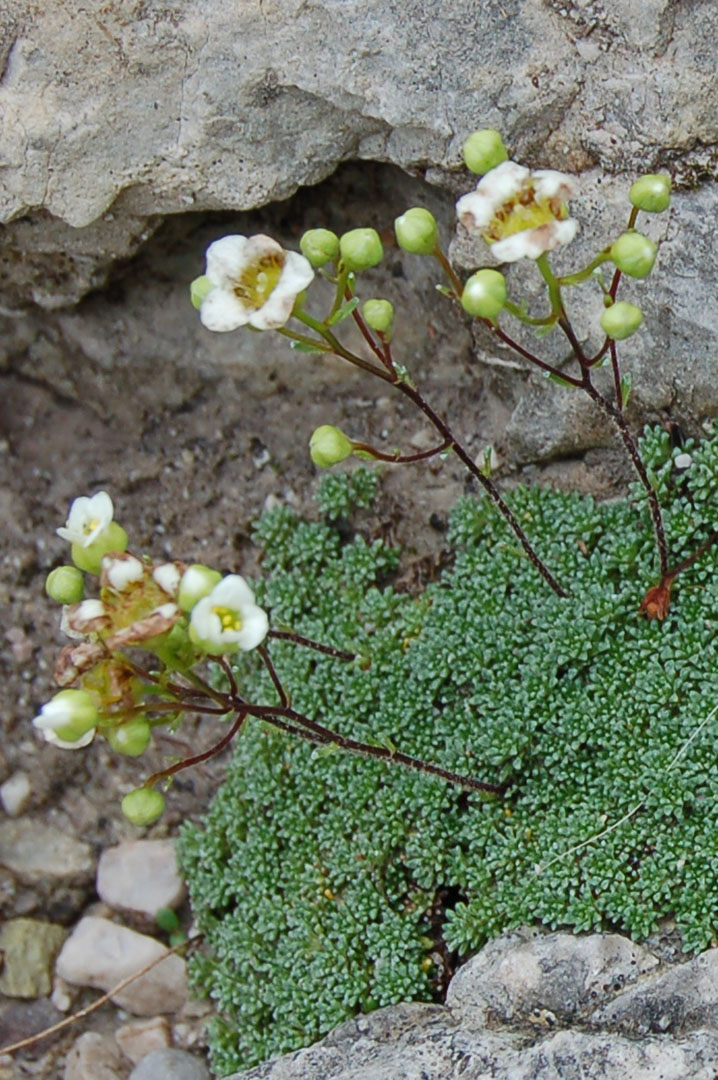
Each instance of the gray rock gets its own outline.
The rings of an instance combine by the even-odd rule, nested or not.
[[[185,891],[183,882],[178,871],[173,840],[136,840],[125,842],[104,851],[99,860],[97,879],[97,891],[102,900],[116,910],[136,912],[152,918],[160,908],[174,908],[182,901]]]
[[[210,1073],[205,1063],[194,1055],[182,1050],[170,1048],[153,1050],[134,1068],[130,1076],[130,1080],[210,1080]]]
[[[64,946],[57,960],[57,973],[69,983],[110,991],[123,980],[163,955],[166,959],[113,995],[111,1000],[134,1015],[151,1016],[161,1012],[171,1012],[181,1007],[187,996],[185,963],[177,954],[168,954],[167,949],[154,939],[99,917],[87,916],[81,920]]]
[[[0,822],[0,864],[12,871],[23,883],[30,885],[87,880],[92,876],[94,861],[91,846],[50,825],[27,818],[22,819]]]
[[[446,1002],[448,1008],[459,1015],[462,1023],[482,1027],[494,1024],[522,1024],[540,1022],[542,1017],[552,1025],[573,1021],[588,1009],[595,1010],[597,1003],[611,998],[621,989],[658,965],[658,960],[646,949],[617,934],[581,936],[564,933],[541,935],[526,931],[503,936],[490,943],[457,972],[449,987]]]
[[[711,949],[688,962],[663,971],[650,980],[627,990],[607,1005],[597,1010],[590,1019],[594,1026],[620,1031],[633,1036],[668,1032],[678,1034],[698,1028],[718,1029],[718,949]]]
[[[52,972],[55,959],[67,935],[67,931],[61,926],[33,919],[19,918],[6,921],[0,928],[0,954],[4,958],[0,975],[0,992],[10,997],[33,999],[48,995],[52,987]]]
[[[29,776],[25,772],[18,770],[9,777],[0,787],[0,801],[6,813],[11,817],[18,817],[27,807],[32,795],[32,789]]]
[[[523,930],[495,940],[457,973],[450,987],[446,1006],[413,1004],[386,1008],[341,1025],[315,1045],[234,1075],[227,1080],[489,1080],[565,1080],[570,1077],[598,1080],[713,1080],[718,1066],[718,1033],[709,1009],[715,1010],[715,961],[710,953],[702,965],[693,960],[655,975],[659,961],[652,953],[617,935],[573,936],[561,933],[542,935]],[[624,1001],[638,1002],[650,992],[656,1002],[663,985],[666,997],[683,1001],[679,1020],[669,1034],[636,1039],[637,1028],[615,1031],[620,1022],[612,1011]],[[597,1030],[586,1031],[588,1017]],[[623,991],[626,982],[636,984]]]

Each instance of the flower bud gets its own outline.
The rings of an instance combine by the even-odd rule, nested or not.
[[[321,468],[328,468],[348,458],[353,452],[353,444],[341,430],[331,425],[322,425],[315,430],[310,441],[310,456],[315,465]]]
[[[192,305],[196,310],[200,310],[203,302],[215,286],[207,276],[203,275],[193,280],[190,285],[190,297]]]
[[[181,579],[177,596],[177,603],[183,611],[190,612],[199,600],[209,594],[222,577],[221,573],[202,564],[193,564],[187,568]]]
[[[146,788],[137,788],[123,797],[121,806],[124,816],[133,824],[140,827],[146,826],[159,818],[164,811],[165,800],[162,794],[154,789]]]
[[[98,718],[98,711],[92,696],[87,690],[67,689],[61,691],[42,707],[40,714],[34,718],[33,725],[44,733],[46,740],[62,746],[69,744],[87,745],[92,738]]]
[[[142,717],[136,717],[118,726],[109,728],[104,733],[113,750],[121,754],[133,757],[139,756],[146,750],[151,738],[151,727],[147,720]]]
[[[507,288],[505,276],[498,271],[486,268],[478,271],[467,280],[461,298],[462,307],[472,316],[492,320],[498,315],[505,305],[507,297]]]
[[[319,268],[336,259],[339,252],[339,238],[334,232],[321,228],[306,231],[300,239],[300,249],[312,267]]]
[[[77,568],[86,572],[96,574],[100,573],[103,556],[111,552],[125,552],[129,540],[126,531],[117,523],[112,521],[92,543],[86,546],[76,543],[71,544],[71,557]]]
[[[667,209],[670,203],[671,189],[671,178],[664,174],[646,174],[634,182],[630,189],[629,198],[633,206],[640,210],[653,213],[659,213]]]
[[[503,162],[507,160],[509,156],[500,133],[493,129],[482,129],[471,134],[464,143],[463,150],[464,160],[469,170],[477,174],[485,174]]]
[[[45,583],[45,590],[48,597],[64,605],[70,605],[78,603],[84,598],[84,576],[76,566],[66,565],[56,568],[50,572]]]
[[[379,234],[372,228],[358,228],[343,234],[340,240],[341,259],[345,268],[351,271],[361,271],[379,264],[383,257],[383,249]]]
[[[422,255],[432,255],[438,247],[439,237],[438,225],[433,215],[426,209],[419,207],[415,207],[405,211],[402,215],[395,219],[394,226],[397,242],[402,249],[410,253]]]
[[[647,237],[637,231],[631,230],[619,236],[610,249],[610,256],[618,270],[632,277],[641,279],[647,277],[653,267],[657,253],[657,245]]]
[[[369,299],[362,305],[362,311],[364,319],[368,326],[373,329],[386,335],[391,333],[394,317],[394,307],[390,301],[383,299]]]
[[[624,301],[620,301],[613,304],[604,311],[600,321],[601,327],[607,336],[616,340],[624,340],[633,334],[640,326],[643,320],[643,315],[641,309],[632,304]]]

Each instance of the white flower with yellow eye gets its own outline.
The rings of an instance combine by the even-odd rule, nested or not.
[[[228,575],[215,585],[212,591],[198,601],[191,610],[189,636],[193,643],[209,655],[220,655],[237,651],[248,651],[257,647],[265,638],[268,632],[268,618],[266,612],[256,604],[254,594],[244,579],[238,575]]]
[[[247,325],[259,330],[278,329],[289,320],[298,294],[310,284],[315,273],[306,258],[296,252],[286,251],[270,237],[261,234],[248,238],[233,234],[216,241],[208,248],[205,280],[208,291],[200,304],[200,320],[209,330],[221,332],[231,331]]]
[[[113,520],[114,510],[112,500],[108,493],[103,490],[90,497],[78,497],[71,504],[69,516],[64,527],[60,527],[56,531],[61,538],[85,548],[91,545],[107,528]]]
[[[457,213],[460,221],[471,233],[479,233],[490,246],[491,254],[500,262],[512,262],[524,258],[538,259],[542,254],[572,241],[578,230],[577,222],[569,217],[566,201],[577,193],[577,183],[573,177],[551,170],[532,171],[512,161],[505,161],[484,176],[475,190],[462,197],[457,204]]]

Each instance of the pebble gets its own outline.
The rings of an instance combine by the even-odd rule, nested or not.
[[[185,888],[177,867],[174,845],[171,840],[131,840],[103,852],[99,862],[97,878],[97,890],[100,897],[114,910],[137,912],[153,917],[160,908],[176,908],[184,898]]]
[[[63,927],[50,923],[28,918],[16,918],[7,921],[0,928],[0,956],[4,957],[0,975],[0,992],[9,997],[29,999],[44,997],[50,993],[52,985],[52,970],[55,959],[68,933]]]
[[[119,1027],[115,1033],[116,1042],[125,1056],[136,1065],[150,1053],[170,1046],[170,1034],[168,1022],[164,1016],[156,1016],[147,1019],[133,1020]]]
[[[64,1073],[64,1080],[126,1080],[127,1068],[123,1061],[121,1052],[111,1037],[88,1031],[76,1040],[67,1056]]]
[[[154,1051],[145,1057],[132,1071],[129,1080],[211,1080],[209,1071],[205,1063],[197,1057],[183,1050],[167,1048]]]
[[[27,807],[31,794],[31,786],[29,776],[24,771],[17,771],[0,786],[0,801],[6,813],[11,817],[18,817]]]
[[[27,818],[0,822],[0,863],[13,872],[24,884],[33,885],[48,883],[49,878],[55,882],[86,878],[92,875],[94,864],[91,846],[50,825]]]
[[[168,953],[167,949],[156,940],[100,917],[88,916],[80,921],[65,944],[57,960],[57,973],[69,983],[109,991],[121,981],[159,957]],[[187,994],[185,961],[173,953],[151,970],[112,996],[114,1002],[134,1015],[155,1016],[159,1011],[174,1012],[184,1004]]]

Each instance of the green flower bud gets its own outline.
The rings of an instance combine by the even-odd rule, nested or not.
[[[484,174],[508,159],[509,156],[500,133],[493,129],[482,129],[471,134],[464,143],[463,150],[464,160],[469,170],[477,174]]]
[[[643,312],[633,304],[624,301],[620,301],[613,304],[604,311],[600,321],[601,327],[607,336],[616,340],[624,340],[633,334],[641,326],[643,319]]]
[[[202,564],[193,564],[185,571],[180,582],[177,598],[177,604],[184,612],[190,612],[199,600],[209,594],[222,577],[221,573]]]
[[[322,425],[315,430],[310,441],[310,456],[315,465],[321,468],[328,468],[348,458],[353,452],[353,444],[341,430],[331,425]]]
[[[154,789],[146,788],[137,788],[123,797],[121,806],[124,816],[133,824],[140,827],[146,826],[159,818],[164,811],[165,800],[162,794]]]
[[[498,315],[505,305],[507,297],[507,288],[505,276],[498,271],[486,268],[478,271],[469,278],[464,287],[461,298],[462,307],[472,316],[492,320]]]
[[[610,249],[610,257],[620,271],[632,277],[641,279],[647,277],[654,265],[657,253],[657,245],[647,237],[635,230],[631,230],[619,236]]]
[[[80,602],[84,595],[84,577],[77,567],[69,565],[63,565],[52,570],[45,581],[45,589],[47,596],[61,604],[69,605]]]
[[[142,717],[136,717],[116,727],[110,727],[104,733],[113,750],[121,754],[133,757],[140,756],[148,747],[151,737],[151,727],[147,720]]]
[[[340,240],[340,249],[341,257],[344,267],[351,271],[361,271],[379,264],[383,258],[383,249],[379,235],[373,228],[358,228],[343,234]]]
[[[401,248],[410,253],[422,255],[432,255],[438,247],[439,237],[438,225],[433,215],[426,209],[419,207],[413,207],[394,220],[394,226],[397,242]]]
[[[373,329],[386,335],[391,333],[394,317],[394,307],[390,301],[383,299],[369,299],[362,305],[362,311],[364,319],[368,326]]]
[[[634,182],[630,189],[629,198],[633,206],[640,210],[653,213],[659,213],[667,209],[670,203],[671,189],[671,180],[669,176],[662,174],[646,174]]]
[[[336,259],[339,252],[339,238],[334,232],[321,228],[306,231],[300,239],[300,249],[312,267],[319,268]]]
[[[193,307],[198,310],[201,308],[202,303],[215,286],[207,276],[203,275],[193,280],[190,286],[190,297]]]
[[[71,544],[71,556],[76,567],[88,573],[99,574],[103,556],[112,552],[124,552],[128,544],[128,537],[126,531],[117,523],[112,521],[90,545],[86,546],[76,543]]]
[[[95,729],[98,718],[98,711],[92,696],[87,690],[67,689],[61,691],[42,707],[40,714],[33,721],[33,725],[44,733],[46,740],[56,743],[58,739],[63,743],[76,743]]]

